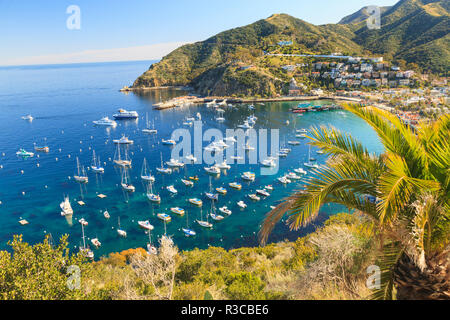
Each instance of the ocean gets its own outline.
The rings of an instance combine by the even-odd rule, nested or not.
[[[63,234],[69,234],[70,249],[77,250],[82,240],[81,226],[77,221],[82,218],[88,221],[85,231],[87,241],[97,237],[103,245],[94,251],[96,258],[127,249],[147,246],[148,236],[138,225],[136,221],[147,220],[155,227],[151,233],[153,244],[165,233],[164,223],[155,217],[159,213],[169,213],[169,208],[182,207],[188,212],[183,218],[170,213],[172,221],[166,224],[166,232],[181,250],[219,246],[227,249],[258,245],[257,235],[262,221],[267,212],[282,199],[301,187],[301,181],[284,186],[275,179],[295,168],[302,167],[308,156],[307,140],[301,140],[300,146],[289,146],[292,150],[288,157],[280,159],[279,172],[275,175],[259,175],[260,164],[232,165],[231,169],[211,179],[213,188],[224,186],[228,191],[227,195],[219,197],[215,207],[227,206],[233,213],[220,222],[209,219],[213,224],[213,229],[203,229],[194,220],[206,217],[210,210],[210,201],[205,198],[204,192],[209,190],[210,178],[204,170],[205,164],[187,165],[170,175],[158,174],[155,169],[160,165],[160,152],[165,162],[171,158],[171,148],[161,144],[161,139],[169,139],[173,131],[179,128],[194,129],[182,126],[186,118],[201,113],[203,129],[215,128],[223,131],[236,128],[251,114],[257,116],[256,129],[279,129],[280,145],[295,139],[295,129],[326,125],[351,133],[360,140],[373,152],[382,152],[383,148],[373,130],[362,120],[343,110],[310,112],[301,117],[288,112],[297,102],[278,102],[255,105],[255,110],[251,110],[245,105],[237,105],[233,108],[225,108],[225,120],[222,124],[215,120],[215,109],[200,105],[158,111],[153,109],[154,103],[187,94],[180,90],[154,90],[139,94],[118,92],[125,85],[129,85],[151,65],[152,61],[11,67],[0,68],[0,209],[0,249],[8,249],[7,243],[16,234],[22,234],[24,240],[32,244],[42,241],[46,234],[51,234],[56,243]],[[135,141],[127,150],[134,166],[127,172],[137,191],[131,195],[121,189],[121,171],[112,162],[116,149],[112,140],[120,138],[123,134]],[[325,205],[313,225],[292,232],[283,221],[278,224],[269,239],[272,242],[295,239],[312,231],[331,215],[347,209],[336,205]],[[105,170],[105,174],[97,175],[88,169],[89,183],[81,186],[72,179],[76,171],[76,157],[85,168],[91,165],[93,149],[100,158]],[[111,117],[120,108],[138,111],[138,121],[121,121],[116,128],[97,127],[91,122],[106,116]],[[151,204],[146,197],[146,186],[140,178],[144,157],[156,179],[154,190],[163,198],[160,205]],[[69,195],[74,212],[72,223],[60,215],[60,204],[65,195]],[[275,188],[269,197],[258,202],[251,201],[247,195],[269,184]],[[35,153],[35,157],[25,158],[15,156],[20,147],[33,152],[34,145],[50,147],[50,153]],[[140,132],[146,125],[146,115],[158,131],[157,135],[147,135]],[[184,186],[180,179],[198,174],[199,180],[192,189]],[[240,180],[240,174],[247,171],[256,172],[256,181],[249,183]],[[194,207],[186,202],[191,197],[201,198],[204,204],[202,209]],[[195,230],[198,235],[187,238],[180,229],[187,226]],[[128,232],[127,238],[120,238],[116,232],[119,216],[121,228]],[[319,164],[324,164],[328,156],[316,154],[313,148],[311,152]],[[241,191],[232,190],[227,184],[235,181],[244,185]],[[179,194],[171,195],[165,188],[173,184]],[[20,118],[30,113],[35,118],[31,123]],[[248,206],[242,210],[235,204],[242,199]],[[110,220],[104,219],[103,210],[108,210],[111,216]],[[18,223],[25,218],[30,224],[22,226]],[[314,101],[316,105],[332,103],[329,101]],[[86,205],[80,206],[76,201],[83,201]],[[107,195],[104,199],[98,198],[99,194]]]

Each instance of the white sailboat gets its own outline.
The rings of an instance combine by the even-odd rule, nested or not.
[[[143,129],[142,132],[148,134],[156,134],[157,132],[157,131],[154,127],[154,121],[153,123],[153,127],[151,128],[150,129],[148,118],[148,113],[146,113],[146,128]]]
[[[186,237],[195,236],[196,234],[197,233],[193,230],[189,228],[188,213],[186,210],[186,228],[182,228],[182,230],[184,233]]]
[[[101,165],[100,162],[100,158],[98,157],[96,157],[95,150],[93,150],[93,158],[91,168],[93,172],[98,173],[104,173],[104,169]]]
[[[122,174],[122,178],[121,185],[124,190],[130,192],[135,192],[135,188],[129,181],[128,170],[124,169]]]
[[[128,159],[128,155],[126,147],[125,150],[125,158],[123,159],[121,158],[120,145],[117,145],[116,153],[115,154],[114,159],[114,163],[120,166],[125,167],[131,167],[131,163],[132,163],[130,159]]]
[[[90,248],[86,246],[84,230],[84,224],[81,224],[82,230],[83,247],[80,247],[80,251],[82,255],[90,259],[92,259],[94,258],[94,254],[92,250],[88,249]]]
[[[151,236],[151,230],[146,231],[148,232],[149,238],[149,242],[147,244],[147,253],[150,255],[154,254],[155,256],[157,253],[157,249],[156,247],[152,245]]]
[[[150,182],[154,182],[155,181],[155,177],[151,175],[151,170],[149,173],[148,171],[146,158],[144,158],[143,163],[143,165],[141,171],[141,179],[144,181]]]
[[[147,194],[146,194],[149,201],[156,203],[160,203],[161,201],[161,197],[158,195],[153,193],[152,186],[152,182],[150,182],[148,186]]]
[[[75,182],[76,181],[80,183],[88,183],[88,177],[86,174],[84,167],[81,167],[79,161],[78,157],[76,157],[77,165],[77,173],[78,174],[74,175]]]
[[[305,167],[318,169],[319,167],[319,165],[314,163],[312,163],[311,158],[311,148],[309,145],[308,154],[308,162],[303,164]]]
[[[201,211],[201,220],[197,220],[197,223],[201,226],[205,228],[211,228],[214,226],[210,223],[209,223],[208,219],[208,215],[207,214],[206,221],[203,221],[202,213],[202,209]]]
[[[156,168],[157,171],[161,173],[167,174],[171,174],[172,173],[172,169],[170,168],[164,168],[163,164],[162,153],[161,151],[160,155],[161,159],[161,166],[160,168]]]

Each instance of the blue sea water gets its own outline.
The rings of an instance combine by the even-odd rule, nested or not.
[[[145,247],[149,237],[137,226],[137,221],[149,219],[155,227],[151,234],[154,242],[164,233],[164,224],[156,218],[157,213],[169,213],[169,208],[178,206],[186,209],[189,215],[181,217],[172,214],[172,221],[166,225],[167,234],[171,235],[179,248],[185,250],[215,246],[230,248],[258,245],[257,234],[265,214],[282,199],[301,187],[301,182],[283,186],[274,179],[293,169],[301,167],[308,154],[307,140],[301,140],[301,146],[289,146],[292,150],[288,157],[280,160],[280,169],[278,175],[258,176],[260,165],[237,165],[211,181],[214,188],[222,186],[228,188],[228,195],[219,197],[216,209],[225,205],[234,212],[222,222],[213,222],[214,226],[210,231],[202,228],[194,222],[209,212],[209,202],[203,195],[209,188],[209,177],[203,169],[205,165],[189,165],[170,175],[157,174],[155,168],[160,165],[160,151],[165,161],[170,159],[171,149],[161,144],[161,139],[167,139],[175,129],[180,128],[186,117],[201,113],[204,129],[217,128],[223,131],[235,128],[251,113],[258,117],[256,128],[280,129],[280,144],[295,139],[295,129],[321,125],[330,125],[352,134],[366,144],[371,152],[379,152],[383,150],[374,131],[360,119],[345,111],[310,112],[301,117],[288,112],[297,102],[267,103],[251,111],[244,105],[226,111],[224,124],[214,121],[215,111],[203,105],[157,111],[153,109],[153,104],[176,96],[185,95],[184,91],[168,90],[148,91],[142,94],[122,93],[117,90],[130,83],[150,66],[151,61],[132,62],[14,67],[0,68],[0,216],[0,249],[6,249],[14,234],[22,234],[25,241],[32,243],[40,242],[50,232],[55,240],[64,234],[69,234],[70,247],[75,250],[81,243],[81,227],[77,220],[84,217],[89,223],[85,230],[87,240],[98,237],[103,245],[95,251],[96,257],[130,248]],[[134,166],[129,171],[132,182],[136,187],[136,193],[129,195],[120,188],[121,172],[112,162],[116,148],[111,140],[120,138],[124,133],[135,142],[128,150]],[[313,230],[330,215],[346,209],[338,206],[328,205],[323,207],[315,225],[293,232],[282,222],[278,224],[269,241],[293,240]],[[105,164],[104,175],[96,175],[88,170],[89,184],[81,185],[70,179],[76,171],[76,156],[86,168],[91,164],[93,149]],[[111,117],[120,108],[137,111],[140,115],[139,121],[123,121],[115,128],[108,129],[94,126],[92,122],[106,115]],[[154,189],[163,197],[160,206],[149,203],[145,195],[146,187],[139,178],[144,157],[156,178]],[[22,147],[31,152],[34,144],[50,146],[50,152],[26,159],[17,157],[15,153]],[[246,195],[270,183],[276,188],[269,198],[253,203]],[[60,213],[59,203],[69,194],[74,212],[72,226]],[[158,135],[144,135],[141,131],[145,126],[146,113],[158,131]],[[185,187],[179,179],[197,174],[201,180],[192,188]],[[245,170],[257,173],[256,182],[245,183],[239,177]],[[185,201],[193,196],[204,200],[203,209],[193,207]],[[186,238],[180,229],[187,224],[197,232],[196,237]],[[128,238],[119,238],[116,231],[119,216],[121,227],[128,232]],[[229,188],[228,182],[242,182],[243,188],[240,192]],[[179,193],[173,196],[164,188],[173,184]],[[243,199],[249,206],[242,211],[235,203]],[[312,150],[319,163],[325,163],[326,155],[318,155]],[[35,119],[31,122],[23,121],[21,117],[30,113]],[[112,217],[107,221],[101,212],[107,209]],[[22,218],[29,221],[30,225],[22,226],[17,222]],[[78,200],[85,201],[85,206],[77,205]],[[97,194],[105,194],[108,198],[100,199]],[[331,103],[323,100],[314,104]]]

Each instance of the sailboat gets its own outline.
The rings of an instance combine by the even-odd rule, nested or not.
[[[148,113],[146,113],[146,128],[142,130],[143,133],[152,134],[156,134],[157,132],[157,131],[154,127],[154,121],[153,123],[153,127],[151,128],[150,129],[148,118]]]
[[[310,168],[316,168],[316,169],[320,167],[318,166],[320,165],[312,163],[311,158],[311,148],[309,145],[308,156],[308,162],[303,164],[305,165],[303,166]]]
[[[149,241],[147,244],[147,253],[151,255],[151,254],[155,254],[156,256],[157,252],[157,248],[156,247],[152,245],[151,236],[151,231],[149,230],[148,229]]]
[[[122,178],[121,185],[123,189],[129,192],[135,192],[135,187],[131,184],[129,182],[128,171],[125,169],[124,169],[122,174]]]
[[[144,181],[153,182],[155,181],[155,177],[151,175],[151,171],[150,173],[148,173],[147,164],[146,158],[144,158],[143,165],[141,171],[141,179]]]
[[[223,116],[223,113],[226,112],[222,109],[217,109],[218,114],[219,114],[217,118],[216,116],[216,121],[221,122],[225,121],[226,120]]]
[[[150,189],[148,190],[147,191],[147,198],[152,202],[156,203],[160,203],[161,201],[161,197],[159,195],[153,194],[152,186],[152,182],[150,182],[148,188]]]
[[[83,183],[88,183],[88,178],[85,171],[84,167],[81,167],[79,161],[78,157],[76,158],[77,164],[77,175],[74,175],[74,179],[78,182]]]
[[[100,158],[98,157],[96,157],[95,150],[93,150],[93,159],[91,167],[92,171],[96,173],[104,173],[104,169],[100,164]]]
[[[125,150],[125,159],[123,159],[121,158],[120,145],[117,145],[116,153],[115,154],[114,159],[114,163],[118,165],[123,167],[127,167],[127,166],[131,167],[131,160],[128,159],[128,155],[126,147]]]
[[[206,217],[206,221],[203,221],[202,213],[202,209],[201,212],[201,220],[197,220],[197,223],[201,226],[207,228],[212,228],[213,226],[210,222],[209,224],[208,218],[208,214]]]
[[[211,210],[210,215],[213,220],[217,221],[221,221],[225,218],[221,215],[216,214],[214,204],[214,202],[212,202],[211,205]]]
[[[90,259],[92,259],[94,258],[94,254],[92,250],[91,250],[87,247],[86,246],[84,230],[84,224],[81,224],[82,230],[83,247],[80,247],[80,251],[82,255]]]
[[[160,168],[156,168],[157,171],[161,173],[167,174],[171,174],[172,173],[172,169],[170,168],[164,168],[163,163],[162,156],[162,152],[160,153],[161,159],[161,166]]]
[[[195,236],[196,234],[197,233],[193,230],[189,228],[188,216],[188,212],[186,210],[186,228],[182,228],[182,230],[186,236],[186,237]]]
[[[148,230],[149,230],[149,231],[154,229],[154,226],[150,224],[149,220],[144,220],[146,221],[138,221],[138,225],[142,228]]]
[[[209,182],[210,192],[206,192],[205,194],[207,198],[211,200],[216,201],[218,200],[218,194],[213,194],[212,191],[212,185],[211,178],[210,176]]]
[[[68,197],[64,197],[64,201],[60,203],[60,207],[62,211],[61,212],[61,216],[66,216],[71,215],[73,214],[73,210],[70,203],[69,197],[67,196]]]

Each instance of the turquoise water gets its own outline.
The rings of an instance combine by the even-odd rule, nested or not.
[[[193,222],[208,212],[209,202],[202,194],[209,189],[209,177],[203,169],[205,165],[189,165],[170,175],[157,174],[154,169],[160,165],[160,151],[165,161],[169,160],[171,152],[169,147],[161,145],[160,140],[169,138],[173,130],[181,127],[186,117],[201,113],[204,129],[215,128],[223,130],[236,127],[249,115],[254,113],[258,118],[255,128],[280,129],[281,144],[295,138],[295,129],[306,128],[315,125],[331,125],[351,133],[365,143],[371,151],[380,152],[382,148],[375,133],[361,120],[345,111],[312,112],[300,117],[287,111],[298,103],[267,103],[263,106],[256,105],[253,113],[244,106],[226,110],[224,123],[220,124],[214,120],[214,110],[203,105],[159,111],[154,111],[151,104],[186,93],[173,90],[149,91],[142,95],[119,93],[118,89],[130,83],[150,66],[151,61],[114,63],[0,68],[0,166],[0,225],[0,249],[5,249],[13,234],[23,234],[24,240],[33,243],[40,241],[50,232],[55,240],[64,234],[69,234],[70,248],[76,248],[81,242],[81,228],[78,219],[85,218],[90,224],[84,229],[88,239],[98,237],[103,245],[95,251],[96,257],[134,247],[145,247],[148,237],[137,225],[137,221],[149,219],[156,229],[152,232],[153,241],[164,233],[164,224],[156,218],[156,213],[169,212],[169,208],[178,206],[188,210],[189,225],[198,233],[196,237],[186,238],[180,229],[186,226],[186,217],[172,216],[172,222],[167,224],[167,232],[181,249],[204,248],[210,245],[232,248],[257,244],[257,233],[264,215],[281,199],[301,187],[301,182],[284,186],[274,180],[288,171],[303,166],[309,149],[304,139],[299,146],[288,146],[293,150],[288,157],[280,160],[280,171],[276,176],[259,176],[259,165],[235,165],[220,177],[212,179],[213,187],[226,186],[229,194],[220,197],[216,208],[227,205],[234,213],[221,222],[213,222],[213,230],[205,230]],[[112,165],[115,147],[111,140],[120,138],[123,133],[135,142],[128,150],[134,164],[129,173],[137,191],[129,196],[120,187],[121,177],[119,169]],[[87,168],[91,162],[93,148],[105,163],[105,174],[97,176],[88,171],[89,183],[82,186],[68,178],[76,172],[76,156]],[[114,129],[93,126],[92,121],[116,112],[119,107],[140,113],[140,120],[122,122]],[[140,181],[141,168],[144,156],[156,178],[155,188],[162,198],[161,206],[147,202],[145,185]],[[292,233],[284,223],[279,223],[269,241],[292,240],[313,230],[313,226]],[[50,153],[27,159],[18,158],[15,154],[20,147],[32,151],[34,143],[50,146]],[[59,204],[67,193],[70,197],[74,213],[72,227],[60,213]],[[270,183],[276,188],[269,197],[259,202],[252,202],[247,195]],[[329,215],[346,209],[336,206],[324,206],[315,225],[321,224]],[[145,135],[140,132],[145,126],[146,112],[158,130],[158,135]],[[179,179],[197,174],[201,180],[192,188],[185,187]],[[245,170],[257,173],[256,182],[244,183],[239,177]],[[204,201],[203,211],[186,203],[187,197],[198,197]],[[124,239],[118,237],[116,230],[119,215],[122,229],[127,231],[128,237]],[[242,182],[243,188],[240,192],[229,188],[228,182]],[[165,188],[172,183],[179,193],[172,197]],[[235,203],[243,199],[249,206],[242,211]],[[23,121],[20,116],[32,114],[35,120],[31,122]],[[325,163],[326,155],[317,155],[313,152],[319,163]],[[106,221],[102,213],[107,208],[112,218]],[[22,217],[31,223],[21,227],[18,222]],[[77,200],[85,201],[85,206],[78,206]],[[99,193],[107,195],[105,199],[97,198]],[[324,101],[316,104],[330,103]]]

